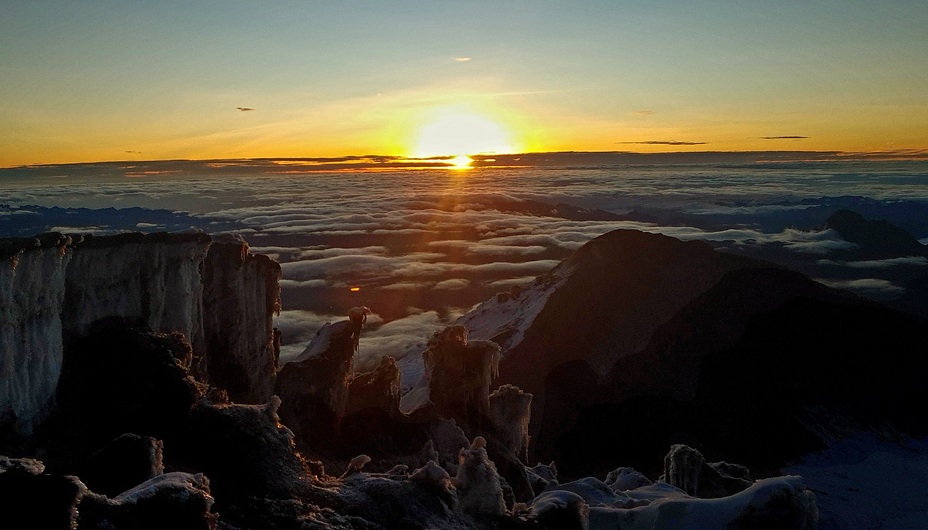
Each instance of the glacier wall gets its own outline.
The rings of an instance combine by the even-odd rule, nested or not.
[[[202,287],[200,267],[207,254],[211,240],[207,234],[156,234],[148,235],[133,233],[106,237],[88,237],[80,243],[68,268],[63,320],[65,337],[85,334],[89,325],[100,318],[114,315],[141,322],[154,330],[175,331],[182,332],[196,349],[202,349]]]
[[[203,269],[204,294],[203,298],[206,371],[212,384],[226,389],[232,401],[248,403],[265,403],[273,396],[278,364],[279,344],[276,340],[272,318],[279,310],[281,269],[278,263],[265,256],[249,254],[247,243],[239,237],[221,236],[215,238],[209,250]]]
[[[21,434],[29,435],[34,424],[41,420],[51,407],[62,365],[63,352],[61,315],[65,292],[65,272],[73,253],[68,246],[70,239],[58,234],[49,234],[38,238],[7,241],[0,245],[0,424],[8,423]]]
[[[85,334],[92,322],[112,315],[147,326],[156,331],[182,332],[194,348],[193,372],[196,377],[228,390],[233,400],[244,403],[265,403],[273,393],[279,348],[272,322],[273,314],[279,310],[280,265],[266,257],[250,255],[245,241],[220,238],[216,242],[207,234],[130,234],[101,237],[90,236],[74,242],[58,233],[33,238],[0,241],[0,422],[27,436],[52,407],[58,380],[69,339]]]

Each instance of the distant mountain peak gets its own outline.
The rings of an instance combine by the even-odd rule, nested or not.
[[[858,245],[862,253],[871,258],[892,257],[919,255],[928,255],[928,247],[924,246],[910,233],[884,220],[867,220],[860,214],[851,210],[843,209],[831,215],[825,222],[825,228],[832,229],[838,233],[844,240]]]

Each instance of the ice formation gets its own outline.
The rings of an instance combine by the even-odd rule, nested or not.
[[[105,237],[87,237],[74,250],[66,275],[66,297],[63,317],[65,337],[84,335],[92,323],[102,318],[115,315],[131,321],[138,321],[154,330],[177,331],[183,333],[197,350],[203,339],[202,307],[203,287],[200,268],[207,255],[211,239],[207,234],[123,234]]]
[[[495,343],[487,341],[468,341],[468,329],[456,324],[439,331],[429,340],[428,348],[423,354],[425,371],[419,382],[401,401],[401,411],[409,413],[430,404],[447,417],[461,416],[466,419],[476,414],[485,414],[489,408],[489,391],[492,380],[497,376],[501,350]]]
[[[532,394],[526,393],[514,386],[506,384],[500,387],[489,396],[489,410],[488,415],[499,434],[500,440],[508,449],[521,458],[526,458],[530,440],[529,431],[529,424],[531,413]]]
[[[302,355],[283,366],[277,375],[275,391],[282,401],[280,413],[283,420],[294,432],[298,445],[305,450],[322,451],[335,440],[342,421],[348,412],[350,379],[353,372],[354,358],[363,324],[360,319],[351,319],[324,326],[311,342]]]
[[[373,371],[354,375],[349,384],[347,413],[350,414],[370,408],[380,409],[390,414],[396,414],[399,410],[401,382],[401,374],[395,359],[391,357],[383,357],[378,365]]]
[[[180,332],[193,345],[193,373],[207,380],[211,376],[205,365],[211,358],[217,384],[227,387],[234,400],[256,403],[270,399],[277,360],[276,335],[271,325],[272,313],[278,309],[280,269],[276,263],[264,257],[249,255],[245,242],[224,240],[214,244],[212,237],[202,233],[148,234],[129,233],[114,236],[73,238],[53,233],[33,238],[0,241],[0,359],[4,375],[0,380],[0,421],[12,423],[18,432],[27,436],[51,407],[67,346],[71,340],[86,334],[93,322],[114,316],[161,331]],[[213,258],[207,257],[215,245]]]
[[[742,491],[751,485],[752,481],[748,470],[742,466],[722,462],[716,463],[708,463],[699,451],[688,446],[680,444],[674,444],[664,459],[664,480],[668,483],[677,487],[690,495],[705,498],[713,498],[724,497]]]
[[[70,239],[58,234],[50,234],[42,237],[11,241],[0,246],[0,343],[0,425],[8,423],[22,434],[28,435],[51,406],[61,369],[63,352],[61,316],[65,293],[65,272],[73,254],[69,247]]]
[[[489,459],[486,449],[486,440],[481,437],[475,437],[470,448],[462,451],[459,461],[458,470],[453,482],[459,493],[459,501],[462,510],[473,515],[503,515],[506,511],[500,480],[495,464]]]
[[[204,263],[203,282],[203,322],[207,371],[212,383],[227,390],[233,401],[247,403],[262,403],[269,400],[274,391],[274,382],[278,365],[279,345],[275,345],[275,335],[272,316],[280,310],[280,286],[281,272],[279,264],[265,256],[249,254],[248,244],[239,237],[223,236],[214,238]]]

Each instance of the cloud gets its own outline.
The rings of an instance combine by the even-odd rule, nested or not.
[[[416,382],[415,374],[421,373],[421,352],[425,349],[427,340],[437,331],[451,324],[463,311],[457,310],[450,312],[444,319],[435,311],[414,312],[408,316],[388,322],[378,327],[363,330],[359,342],[359,355],[356,366],[356,371],[364,371],[373,369],[382,357],[391,356],[401,361],[409,357],[399,364],[403,369],[403,386],[410,386]],[[372,314],[368,322],[379,317]]]
[[[518,246],[490,245],[489,244],[473,244],[466,249],[466,252],[471,255],[492,255],[503,256],[526,255],[545,253],[549,249],[542,246]]]
[[[686,141],[664,140],[651,140],[647,141],[630,141],[616,142],[622,144],[656,145],[686,146],[689,145],[704,145],[708,142],[696,141]]]
[[[762,136],[759,138],[766,140],[774,140],[795,139],[806,139],[810,137],[798,135],[781,135],[779,136]]]
[[[523,277],[508,278],[487,283],[487,286],[507,289],[515,285],[523,286],[532,282],[537,276],[521,276]]]
[[[235,108],[238,110],[244,112],[250,111],[254,111],[256,109],[249,107],[242,107],[240,106]]]
[[[832,280],[819,278],[815,280],[831,287],[841,289],[850,290],[866,296],[886,296],[890,295],[895,296],[900,295],[904,292],[903,288],[895,285],[888,280],[876,278],[869,278],[850,280]]]
[[[454,278],[438,282],[434,285],[434,289],[449,290],[458,290],[467,288],[470,284],[470,280],[459,278]]]
[[[643,109],[635,111],[632,114],[640,116],[649,116],[653,115],[657,112],[656,111],[649,109]]]
[[[401,281],[401,282],[394,283],[382,286],[380,289],[395,291],[417,291],[430,288],[432,287],[434,282]]]
[[[921,256],[909,256],[905,257],[901,257],[877,260],[846,261],[824,260],[818,260],[816,264],[863,269],[869,268],[872,269],[877,269],[901,266],[921,266],[928,265],[928,258]]]
[[[470,57],[455,57],[453,60],[456,62],[468,62],[472,60]]]
[[[282,288],[320,288],[328,286],[330,284],[324,279],[294,280],[288,279],[281,279],[279,282]]]
[[[280,330],[282,343],[280,358],[281,362],[287,362],[301,353],[318,331],[327,323],[332,323],[346,319],[348,315],[336,315],[316,313],[311,311],[299,310],[284,310],[278,315],[275,326]]]

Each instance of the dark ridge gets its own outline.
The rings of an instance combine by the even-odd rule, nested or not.
[[[841,436],[849,426],[883,432],[892,427],[917,436],[928,432],[928,424],[918,408],[920,390],[928,383],[928,360],[921,351],[928,340],[928,327],[890,309],[824,288],[794,273],[783,271],[744,270],[735,272],[676,316],[673,322],[662,328],[644,353],[620,361],[598,395],[601,404],[588,407],[572,418],[559,418],[570,425],[558,435],[543,427],[548,439],[539,441],[567,476],[600,474],[619,465],[631,466],[644,472],[653,471],[655,458],[668,444],[685,443],[699,449],[710,458],[744,463],[760,474],[776,474],[779,467],[808,451],[824,448],[826,436]],[[779,285],[783,293],[770,290]]]
[[[866,220],[861,214],[848,210],[839,210],[827,219],[824,227],[835,230],[845,240],[858,245],[862,254],[872,258],[908,256],[928,256],[928,247],[924,246],[910,233],[884,220]]]
[[[643,348],[654,330],[694,298],[711,287],[727,272],[738,268],[769,265],[753,259],[715,252],[707,243],[694,241],[686,242],[666,236],[630,230],[617,230],[589,241],[551,272],[556,275],[572,270],[568,279],[550,298],[520,343],[508,352],[500,366],[501,383],[510,383],[535,394],[537,404],[546,376],[555,366],[576,359],[586,360],[598,373],[606,373],[616,360]]]
[[[69,242],[66,235],[55,232],[49,232],[30,237],[0,238],[0,261],[4,261],[14,257],[23,252],[40,249],[47,249],[53,247],[65,247]]]
[[[160,232],[148,234],[137,232],[126,233],[106,236],[85,235],[81,241],[75,243],[74,247],[100,248],[115,247],[135,243],[157,243],[172,244],[195,243],[210,243],[213,239],[207,234],[202,232],[182,233],[176,233]]]

